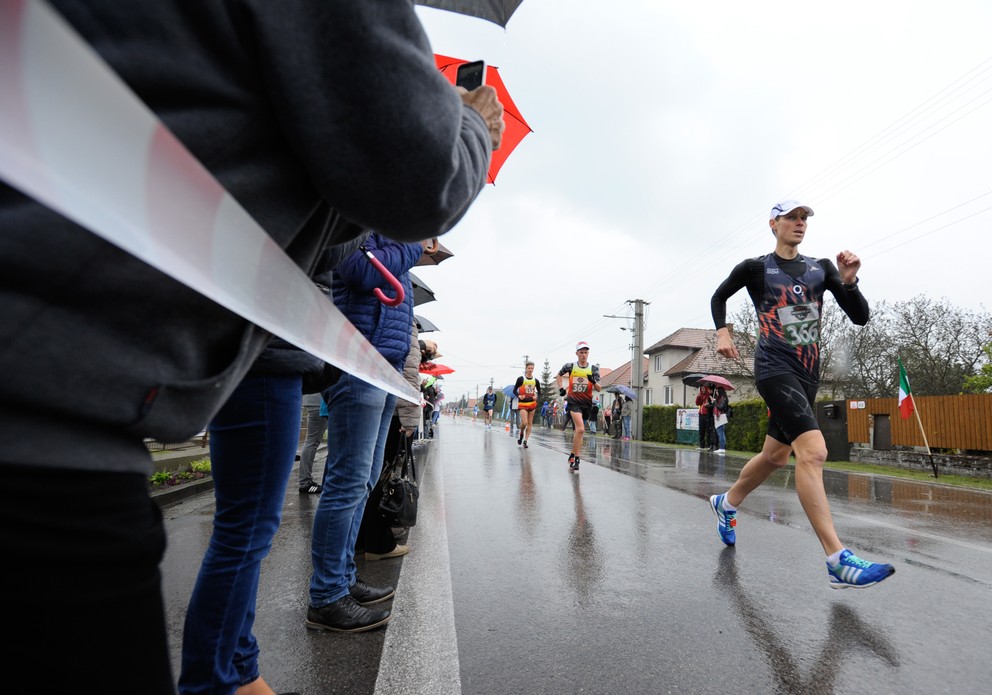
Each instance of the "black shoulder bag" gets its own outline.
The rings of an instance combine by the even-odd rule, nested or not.
[[[416,523],[419,492],[411,445],[408,437],[402,436],[395,461],[391,465],[383,487],[379,510],[381,516],[389,522],[392,527],[413,527]],[[402,466],[398,464],[402,456]]]

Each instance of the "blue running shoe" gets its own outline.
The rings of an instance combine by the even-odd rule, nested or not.
[[[722,541],[728,546],[734,546],[736,541],[736,535],[735,531],[736,523],[736,511],[726,511],[723,507],[724,494],[714,495],[709,498],[711,507],[718,518],[718,530]]]
[[[832,568],[828,562],[827,566],[831,588],[839,589],[848,588],[867,588],[880,582],[895,573],[895,568],[890,564],[883,564],[866,561],[856,556],[845,548],[841,553],[839,564]]]

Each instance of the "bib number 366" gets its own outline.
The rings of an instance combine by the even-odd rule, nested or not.
[[[785,339],[791,346],[803,346],[817,344],[819,339],[819,312],[816,304],[798,304],[778,308],[778,317],[783,329]]]

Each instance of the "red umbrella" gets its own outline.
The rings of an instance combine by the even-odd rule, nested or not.
[[[488,171],[488,182],[493,184],[500,169],[510,154],[528,133],[533,132],[520,113],[510,96],[496,68],[492,66],[487,66],[485,83],[495,88],[500,102],[504,108],[505,128],[500,149],[493,152],[490,167]],[[441,73],[453,84],[455,84],[457,69],[459,65],[468,62],[466,60],[435,54],[436,64]]]
[[[420,373],[434,376],[438,376],[453,373],[455,370],[447,366],[434,363],[425,363],[419,368]]]

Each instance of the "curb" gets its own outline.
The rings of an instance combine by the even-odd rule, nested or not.
[[[156,491],[150,493],[151,498],[159,505],[160,509],[165,508],[188,498],[214,489],[214,481],[211,476],[188,483]]]

